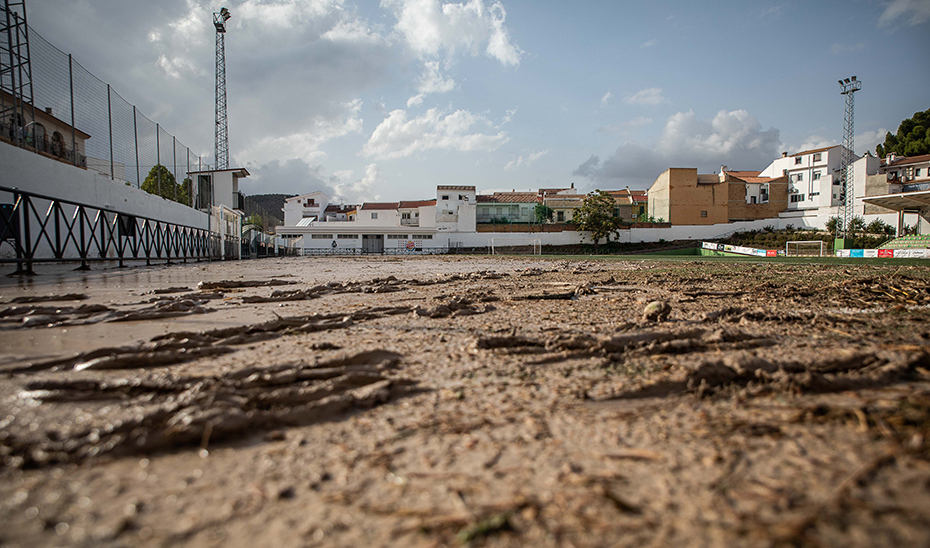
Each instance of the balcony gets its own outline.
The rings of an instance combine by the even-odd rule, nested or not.
[[[405,219],[402,218],[400,221],[401,226],[419,227],[419,218],[415,218]]]

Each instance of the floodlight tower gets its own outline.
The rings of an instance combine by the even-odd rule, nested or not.
[[[225,60],[225,43],[224,38],[226,31],[226,22],[231,16],[229,10],[224,7],[217,13],[213,12],[213,20],[216,31],[216,78],[215,91],[216,99],[215,122],[215,169],[220,170],[228,168],[228,140],[227,117]]]
[[[844,134],[841,165],[843,221],[843,232],[844,238],[850,236],[850,225],[854,216],[854,184],[852,170],[852,166],[854,155],[854,93],[861,88],[861,81],[858,81],[856,75],[839,81],[841,88],[841,94],[846,96],[846,100],[844,120]]]

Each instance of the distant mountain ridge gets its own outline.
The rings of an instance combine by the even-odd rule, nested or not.
[[[258,195],[245,196],[244,203],[246,217],[256,214],[261,216],[266,229],[284,224],[284,215],[282,210],[285,199],[291,196],[290,194],[260,194]]]

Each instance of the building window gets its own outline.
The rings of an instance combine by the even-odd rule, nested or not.
[[[803,175],[802,173],[798,173],[796,177],[796,180],[799,181],[803,181]]]
[[[412,239],[417,240],[432,240],[434,235],[430,234],[414,234],[413,236],[412,234]]]
[[[821,161],[822,157],[822,154],[820,153],[815,153],[813,156],[813,161],[816,162],[817,162]]]
[[[402,220],[407,220],[411,219],[411,215],[408,211],[407,213],[402,213],[401,216]]]
[[[921,168],[915,168],[915,177],[920,177],[921,175]]]
[[[441,200],[449,200],[449,195],[442,195],[441,198]]]
[[[814,171],[813,174],[813,180],[819,180],[821,177],[821,172],[819,171]]]
[[[357,235],[351,234],[338,234],[336,239],[357,239],[358,237]]]
[[[558,211],[557,214],[557,221],[560,222],[564,222],[564,211]]]
[[[395,234],[389,234],[386,236],[388,240],[404,240],[408,239],[407,235]]]
[[[794,194],[790,196],[790,201],[791,203],[795,203],[804,201],[805,197],[805,195],[799,194]]]
[[[708,216],[708,212],[706,210],[702,210],[700,213],[700,217],[702,218],[706,218]]]
[[[331,234],[311,234],[311,239],[333,239],[333,235]]]
[[[800,156],[796,157],[795,158],[795,165],[800,165],[802,162],[802,157]]]
[[[374,212],[373,212],[369,215],[371,216],[370,218],[374,220],[377,219],[378,219],[378,213]]]

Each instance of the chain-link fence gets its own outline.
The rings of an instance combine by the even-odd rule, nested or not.
[[[28,34],[31,72],[32,104],[24,109],[15,109],[15,94],[4,85],[0,97],[0,138],[68,163],[96,171],[108,177],[191,206],[195,203],[195,187],[185,184],[187,173],[209,167],[185,145],[123,98],[113,87],[97,78],[70,55],[62,52],[29,27]],[[165,169],[154,169],[159,164]]]

